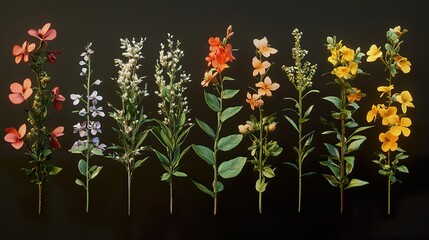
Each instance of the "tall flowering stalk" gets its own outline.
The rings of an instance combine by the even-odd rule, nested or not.
[[[90,197],[89,190],[89,182],[97,176],[103,167],[95,165],[90,166],[90,160],[94,155],[103,157],[106,145],[100,142],[98,137],[96,135],[102,132],[100,121],[93,120],[99,116],[104,117],[103,107],[96,105],[104,98],[95,90],[91,92],[91,87],[101,85],[101,80],[92,81],[91,76],[93,71],[91,67],[91,57],[94,52],[91,48],[92,43],[88,43],[85,47],[85,51],[80,55],[84,58],[79,63],[82,67],[80,75],[84,77],[86,81],[84,85],[83,85],[86,91],[84,94],[71,94],[70,98],[75,106],[82,103],[83,107],[79,110],[73,111],[75,113],[84,118],[85,120],[74,125],[73,133],[78,134],[81,139],[77,140],[69,150],[69,152],[82,155],[85,159],[80,159],[78,163],[78,171],[84,176],[84,180],[76,179],[75,182],[78,185],[83,187],[86,191],[86,212],[89,212],[89,201]]]
[[[266,37],[259,39],[254,39],[253,42],[256,48],[255,52],[256,56],[252,59],[253,71],[253,75],[257,81],[255,85],[258,89],[251,88],[255,93],[247,92],[247,97],[246,101],[254,111],[257,107],[258,116],[251,115],[249,120],[243,125],[238,126],[240,134],[248,135],[253,144],[247,149],[250,150],[253,158],[250,162],[254,165],[253,170],[258,172],[258,179],[255,184],[255,188],[258,193],[258,205],[259,213],[262,214],[262,195],[265,191],[268,184],[267,178],[269,179],[275,177],[275,170],[271,164],[267,164],[268,158],[277,156],[282,152],[283,148],[278,145],[276,141],[270,140],[268,135],[276,130],[276,114],[266,115],[263,107],[264,103],[263,98],[272,96],[272,92],[278,89],[281,85],[272,82],[271,78],[267,75],[272,63],[264,60],[271,55],[279,52],[274,48],[269,45]]]
[[[181,166],[180,162],[191,146],[190,145],[184,148],[182,146],[186,140],[190,130],[193,125],[187,117],[187,115],[190,111],[185,94],[186,84],[191,82],[190,74],[186,74],[179,62],[184,56],[184,52],[179,48],[181,43],[173,40],[173,35],[168,34],[167,43],[167,48],[161,43],[161,48],[155,68],[155,79],[159,89],[155,92],[160,98],[161,102],[158,103],[158,112],[162,120],[155,119],[157,126],[152,127],[151,131],[165,149],[164,151],[152,149],[157,156],[166,172],[162,175],[161,180],[167,182],[170,188],[170,214],[173,214],[173,181],[174,177],[187,177],[186,173],[180,171]]]
[[[30,130],[27,134],[27,126],[24,122],[17,131],[15,128],[5,128],[6,134],[4,140],[12,144],[15,149],[19,149],[25,144],[27,149],[26,153],[30,159],[29,163],[34,165],[34,167],[28,168],[22,168],[25,172],[38,187],[38,214],[41,215],[42,205],[42,186],[48,181],[48,177],[59,173],[62,169],[48,162],[52,157],[53,151],[61,147],[57,138],[64,135],[64,126],[58,126],[52,129],[46,125],[47,120],[51,118],[48,115],[48,105],[52,104],[57,111],[61,111],[62,103],[65,99],[60,93],[60,88],[57,86],[52,89],[49,88],[51,80],[45,68],[47,62],[52,64],[56,62],[56,54],[61,53],[53,50],[48,45],[48,41],[54,40],[57,35],[56,30],[50,28],[51,24],[47,23],[40,29],[30,29],[28,32],[29,35],[38,39],[38,44],[32,43],[25,41],[21,46],[15,45],[12,52],[16,65],[21,62],[26,63],[35,75],[37,86],[32,87],[32,82],[29,77],[24,80],[22,85],[19,83],[11,83],[10,88],[11,92],[8,97],[13,104],[20,104],[26,101],[29,105],[27,121],[30,125]],[[34,97],[32,101],[30,99],[34,92]]]
[[[217,215],[217,203],[218,193],[224,189],[224,185],[217,179],[220,177],[227,179],[235,177],[240,173],[246,162],[246,157],[240,156],[220,163],[219,158],[219,151],[229,151],[235,148],[242,140],[243,136],[240,134],[233,134],[222,137],[221,132],[223,124],[229,119],[235,115],[241,110],[242,106],[225,107],[224,101],[232,98],[240,91],[237,89],[226,89],[225,82],[235,80],[227,76],[222,76],[223,71],[229,67],[228,63],[234,60],[232,45],[227,42],[234,34],[232,31],[232,25],[227,28],[226,36],[221,41],[219,37],[210,37],[208,41],[210,53],[205,59],[208,63],[210,70],[206,71],[201,86],[206,87],[212,84],[214,94],[204,91],[204,99],[209,108],[216,113],[217,118],[215,130],[202,120],[196,119],[196,121],[203,131],[214,140],[212,148],[201,145],[191,144],[194,151],[208,164],[213,167],[213,181],[211,186],[211,190],[203,184],[193,181],[196,186],[203,192],[211,196],[214,201],[214,205],[213,214]]]
[[[293,147],[297,154],[296,163],[288,162],[284,162],[298,170],[298,212],[302,211],[301,210],[302,182],[302,178],[315,173],[313,172],[302,173],[302,166],[304,159],[316,148],[312,145],[314,130],[307,133],[306,134],[303,128],[304,123],[309,120],[309,116],[313,110],[314,104],[305,109],[304,108],[304,100],[307,95],[320,92],[315,89],[305,91],[312,86],[314,80],[312,80],[317,68],[317,64],[311,64],[309,61],[303,62],[304,57],[308,54],[308,51],[301,48],[301,43],[302,32],[295,28],[292,33],[295,40],[295,45],[292,49],[292,57],[295,61],[295,65],[290,67],[282,66],[282,69],[286,74],[289,80],[293,85],[297,91],[298,95],[296,99],[292,97],[285,98],[285,100],[290,100],[294,103],[295,109],[291,108],[287,108],[286,110],[290,110],[297,114],[297,120],[295,121],[287,115],[283,115],[287,120],[298,133],[298,145]]]
[[[321,134],[334,134],[338,142],[334,144],[324,143],[328,151],[327,160],[319,163],[329,168],[333,175],[327,174],[322,174],[331,185],[340,189],[340,213],[343,213],[344,190],[349,188],[361,186],[368,184],[368,182],[354,178],[349,179],[349,176],[352,172],[355,162],[355,158],[351,153],[358,150],[367,137],[362,135],[358,135],[358,133],[374,126],[359,127],[358,123],[353,119],[352,114],[360,107],[356,102],[366,95],[357,88],[352,86],[350,82],[355,79],[358,75],[365,73],[357,65],[361,63],[361,59],[365,54],[360,52],[360,48],[354,50],[343,45],[342,41],[337,42],[335,37],[327,37],[327,49],[331,55],[327,60],[332,64],[334,68],[330,73],[336,77],[332,83],[340,87],[340,97],[332,96],[327,96],[322,98],[333,104],[337,110],[332,112],[331,117],[339,122],[330,122],[322,118],[322,122],[332,129],[324,132]]]
[[[398,141],[400,136],[408,137],[412,131],[409,128],[412,123],[411,119],[406,114],[408,108],[414,108],[413,99],[410,92],[407,89],[400,92],[393,92],[394,86],[394,80],[397,75],[399,70],[406,74],[410,72],[411,68],[411,62],[405,57],[400,54],[400,46],[403,42],[401,39],[402,35],[406,33],[407,29],[402,30],[400,26],[396,26],[395,28],[391,28],[386,32],[387,42],[384,47],[386,52],[384,56],[380,48],[373,44],[367,53],[368,57],[366,62],[373,62],[379,59],[384,64],[387,75],[387,86],[378,86],[377,91],[381,92],[380,99],[384,96],[385,100],[381,103],[376,105],[372,105],[372,109],[367,114],[367,121],[372,122],[381,119],[382,126],[386,126],[387,130],[379,134],[379,141],[382,143],[381,148],[382,152],[378,152],[378,159],[372,161],[380,166],[379,174],[387,177],[387,213],[391,214],[391,185],[396,182],[402,183],[396,176],[396,172],[409,173],[408,169],[401,161],[409,157],[403,149],[398,146]],[[396,105],[400,105],[403,113],[398,113]],[[394,151],[398,152],[393,157]]]
[[[107,104],[111,107],[112,111],[108,115],[115,120],[117,124],[117,128],[112,128],[116,132],[118,137],[118,143],[107,148],[114,151],[108,156],[124,165],[127,172],[128,206],[128,215],[131,215],[131,189],[132,177],[135,169],[141,166],[148,157],[142,158],[143,151],[148,150],[148,147],[143,145],[144,141],[148,134],[149,130],[142,128],[144,124],[150,121],[143,111],[142,101],[148,94],[146,84],[143,89],[140,86],[146,76],[139,77],[137,73],[141,66],[138,61],[144,57],[141,52],[145,39],[141,38],[138,42],[134,39],[131,40],[127,39],[120,39],[121,43],[121,49],[124,49],[123,55],[127,60],[115,59],[115,66],[119,67],[118,77],[113,79],[117,84],[119,89],[118,94],[121,100],[121,107],[114,107],[111,103]]]

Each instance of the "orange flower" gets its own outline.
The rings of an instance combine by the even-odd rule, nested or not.
[[[14,45],[12,53],[15,58],[15,63],[17,64],[21,63],[22,58],[24,62],[28,62],[29,58],[29,53],[31,53],[35,48],[35,44],[33,43],[29,44],[26,40],[22,45],[22,47],[18,45]]]
[[[55,29],[50,29],[51,24],[50,23],[46,23],[42,28],[43,29],[34,30],[36,29],[30,29],[28,32],[29,35],[37,38],[41,40],[42,41],[54,40],[56,37],[57,33]]]
[[[229,67],[227,63],[231,61],[235,60],[235,58],[232,54],[232,46],[231,44],[227,44],[225,47],[221,46],[218,49],[213,55],[211,65],[215,68],[216,68],[219,73],[223,71],[224,69]]]
[[[401,106],[403,113],[406,113],[407,111],[407,107],[415,108],[413,107],[415,107],[413,103],[412,104],[413,99],[409,91],[402,91],[401,94],[399,94],[396,98],[396,102],[397,100],[400,104],[401,102]]]
[[[210,70],[205,72],[203,80],[201,83],[201,84],[203,87],[207,87],[210,83],[215,83],[216,81],[216,76],[218,73],[215,68],[213,68]]]
[[[377,88],[377,92],[378,91],[383,93],[380,95],[380,99],[384,94],[391,92],[390,91],[394,89],[394,85],[390,85],[388,86],[380,86]]]
[[[274,48],[270,47],[270,46],[266,37],[263,38],[259,40],[257,39],[252,40],[255,46],[261,53],[264,57],[269,57],[271,53],[272,54],[278,53],[277,52],[278,50]]]
[[[9,94],[9,100],[14,104],[20,104],[26,100],[32,95],[33,91],[31,87],[32,84],[30,79],[28,78],[26,78],[23,83],[23,85],[22,85],[18,83],[13,83],[10,85],[10,89],[12,93]]]
[[[260,74],[261,76],[265,74],[267,68],[269,68],[271,64],[267,61],[262,62],[256,57],[255,56],[252,60],[252,64],[254,68],[255,68],[253,72],[253,76]]]
[[[218,50],[219,44],[220,46],[220,38],[218,37],[210,37],[208,41],[208,42],[210,46],[209,45],[209,50],[213,52]]]
[[[23,139],[26,133],[26,124],[22,124],[19,129],[18,131],[14,128],[6,128],[5,130],[7,134],[5,135],[4,140],[7,142],[11,143],[12,147],[16,148],[14,149],[19,149],[23,146],[24,142]]]
[[[412,122],[411,119],[410,119],[406,117],[399,118],[399,116],[397,115],[392,115],[388,117],[389,124],[393,125],[390,129],[390,131],[393,135],[398,136],[402,133],[405,137],[408,137],[409,136],[411,132],[409,128],[407,127],[411,126]]]
[[[263,101],[260,97],[260,95],[256,94],[250,94],[248,91],[247,93],[247,97],[246,102],[250,104],[251,109],[254,110],[256,106],[257,107],[263,106],[264,102]]]
[[[385,152],[389,151],[394,151],[397,149],[398,145],[396,141],[398,140],[398,136],[393,135],[389,130],[388,132],[379,134],[379,141],[383,143],[382,144],[381,149]]]
[[[258,95],[262,96],[264,95],[268,96],[272,96],[271,90],[272,91],[278,90],[277,89],[281,86],[277,83],[272,83],[272,82],[269,76],[266,76],[263,82],[259,82],[254,85],[257,87],[258,87]]]
[[[58,140],[57,141],[57,137],[63,136],[64,134],[64,127],[62,126],[58,126],[58,127],[54,129],[51,133],[49,140],[51,146],[54,150],[60,148],[61,146]]]
[[[399,56],[395,56],[394,59],[396,63],[397,68],[398,68],[405,73],[409,73],[411,69],[410,70],[411,62],[407,60],[408,59],[402,56],[398,55]]]
[[[387,108],[383,105],[380,105],[379,111],[380,115],[382,118],[382,123],[383,125],[387,125],[389,124],[388,117],[392,115],[396,115],[397,111],[397,108],[393,106],[390,107],[386,109]]]
[[[372,105],[372,106],[371,110],[367,113],[366,119],[368,123],[372,121],[375,121],[379,110],[379,106]]]
[[[362,91],[361,90],[356,88],[351,88],[353,89],[349,90],[350,92],[347,96],[348,101],[351,102],[360,101],[362,97],[365,97],[365,94],[360,92]]]

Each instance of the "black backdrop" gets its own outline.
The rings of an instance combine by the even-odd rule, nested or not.
[[[265,36],[279,52],[271,58],[276,62],[269,76],[282,86],[266,104],[266,111],[279,111],[289,105],[282,97],[294,96],[295,91],[280,68],[283,64],[291,65],[292,31],[296,26],[303,32],[302,47],[309,50],[308,60],[319,65],[313,86],[322,93],[311,97],[308,102],[317,104],[307,127],[316,130],[314,142],[317,148],[304,163],[305,170],[320,173],[304,179],[302,212],[297,214],[297,172],[281,163],[296,158],[292,149],[297,136],[284,119],[280,117],[276,137],[285,150],[279,157],[270,161],[277,167],[277,175],[270,183],[263,199],[264,213],[260,216],[257,211],[257,194],[253,186],[257,176],[248,164],[237,178],[225,181],[225,190],[220,194],[218,216],[212,216],[212,200],[193,186],[192,182],[186,179],[177,179],[175,186],[175,212],[170,216],[168,208],[168,185],[159,181],[163,170],[154,155],[135,172],[133,183],[132,217],[126,215],[126,172],[120,164],[111,160],[96,158],[91,162],[104,166],[100,175],[92,181],[90,214],[85,213],[84,190],[73,182],[79,175],[77,168],[78,157],[66,151],[78,137],[72,133],[72,125],[81,119],[71,112],[75,108],[68,99],[61,112],[51,111],[53,125],[60,124],[66,127],[65,134],[60,140],[63,148],[54,153],[55,163],[64,169],[44,187],[44,208],[41,216],[37,216],[37,188],[20,169],[28,165],[27,157],[20,151],[14,151],[7,142],[0,142],[0,239],[257,239],[295,239],[308,236],[346,239],[427,239],[429,235],[429,194],[426,173],[429,168],[425,121],[429,117],[425,105],[427,83],[426,64],[428,37],[424,1],[215,1],[175,1],[171,0],[141,1],[53,1],[9,1],[0,3],[2,36],[0,40],[1,104],[0,127],[18,126],[26,119],[22,106],[13,106],[7,98],[9,84],[33,76],[26,65],[16,65],[11,54],[12,46],[28,39],[27,29],[40,27],[50,21],[59,35],[50,45],[62,52],[56,64],[48,66],[47,71],[65,96],[82,91],[78,62],[85,43],[91,41],[95,52],[93,59],[94,76],[104,80],[99,92],[109,101],[116,103],[115,83],[109,79],[118,75],[113,59],[121,57],[119,38],[148,37],[143,50],[145,57],[140,75],[146,75],[149,89],[152,93],[144,102],[146,110],[155,112],[158,99],[153,93],[155,89],[153,74],[160,43],[164,42],[169,32],[181,41],[185,56],[183,63],[184,69],[191,74],[193,81],[188,90],[192,118],[197,117],[209,122],[214,121],[215,116],[204,103],[203,90],[200,84],[206,65],[204,58],[208,51],[207,39],[211,36],[224,36],[226,27],[232,23],[235,33],[230,43],[239,50],[227,74],[238,80],[228,86],[242,89],[232,105],[245,104],[243,110],[224,127],[224,135],[237,131],[237,125],[243,123],[251,113],[244,100],[247,86],[253,84],[251,60],[254,53],[253,39]],[[411,90],[416,108],[408,111],[413,121],[411,137],[401,139],[401,144],[411,157],[406,162],[411,174],[398,175],[404,182],[392,186],[392,215],[386,215],[386,179],[377,174],[378,166],[372,163],[373,153],[379,146],[377,129],[366,132],[368,138],[357,155],[356,167],[353,176],[371,182],[366,186],[345,191],[345,212],[339,215],[339,191],[328,184],[320,174],[328,171],[318,163],[324,153],[323,142],[333,140],[319,134],[325,129],[317,119],[322,116],[328,117],[331,106],[319,100],[321,96],[336,94],[336,89],[325,85],[332,78],[321,74],[331,70],[324,44],[328,35],[335,35],[353,49],[359,46],[366,52],[371,43],[383,44],[387,29],[399,25],[408,29],[401,52],[412,61],[411,74],[399,74],[395,88]],[[381,63],[364,63],[360,67],[372,75],[359,77],[354,84],[368,95],[360,102],[361,108],[354,117],[364,124],[365,114],[372,104],[378,102],[376,87],[384,82],[384,74]],[[209,185],[212,174],[210,168],[190,150],[183,170],[199,181]],[[115,141],[111,128],[115,124],[107,117],[102,120],[103,126],[102,140],[108,144]],[[195,126],[187,142],[203,144],[209,139]],[[247,138],[234,153],[247,156]],[[147,142],[156,146],[154,139],[150,138]],[[222,156],[228,160],[228,152]]]

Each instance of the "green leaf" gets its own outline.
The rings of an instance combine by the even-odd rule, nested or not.
[[[75,182],[76,184],[85,188],[86,188],[84,183],[79,179],[76,179]]]
[[[290,166],[297,170],[299,170],[297,165],[295,163],[289,162],[284,162],[282,163]]]
[[[84,176],[88,175],[86,174],[87,172],[87,165],[86,160],[85,162],[82,158],[78,163],[78,168],[80,173]]]
[[[197,182],[193,180],[192,181],[197,187],[199,189],[203,192],[209,195],[213,198],[214,198],[214,193],[205,186],[204,185]]]
[[[345,126],[345,127],[350,128],[354,128],[358,126],[358,125],[359,124],[354,121],[350,121],[346,123]]]
[[[168,158],[162,153],[158,151],[155,149],[153,149],[153,150],[160,161],[162,165],[163,164],[165,166],[170,166],[170,162]]]
[[[260,180],[260,179],[257,180],[255,186],[256,191],[260,192],[261,193],[265,191],[266,189],[267,183],[265,183],[265,179],[263,177],[261,181]]]
[[[340,155],[338,149],[333,145],[328,143],[324,143],[324,144],[329,152],[332,156],[337,158],[338,160],[340,157]]]
[[[218,168],[218,173],[221,177],[226,179],[235,177],[236,176],[240,173],[244,166],[246,162],[246,157],[239,157],[241,156],[237,157],[228,161],[225,161],[220,164]]]
[[[55,175],[59,173],[62,169],[62,168],[56,166],[52,166],[52,167],[49,172],[49,175]]]
[[[76,154],[77,153],[83,153],[87,148],[85,146],[82,146],[78,147],[74,147],[70,149],[69,148],[69,152]]]
[[[240,90],[238,89],[228,89],[224,90],[223,94],[222,98],[223,96],[223,99],[229,99],[234,97]]]
[[[99,156],[103,156],[103,153],[101,149],[97,148],[92,148],[91,151],[92,154]]]
[[[266,166],[263,168],[263,172],[262,172],[264,176],[268,178],[271,178],[275,177],[275,173],[274,170],[267,166]]]
[[[237,106],[233,107],[229,107],[224,110],[221,114],[220,120],[222,121],[220,122],[224,122],[231,117],[238,113],[242,108],[242,106]]]
[[[400,165],[402,166],[397,166],[396,168],[399,172],[408,173],[409,173],[409,172],[408,168],[404,165]]]
[[[325,174],[323,174],[321,175],[325,177],[325,178],[331,185],[336,187],[339,186],[339,182],[338,181],[334,176]]]
[[[341,110],[341,107],[342,103],[341,99],[335,96],[328,96],[321,98],[330,102],[335,105],[336,108],[340,110]]]
[[[304,114],[304,118],[306,118],[311,112],[314,106],[315,105],[311,105],[306,111]]]
[[[297,126],[295,122],[289,117],[285,115],[284,116],[288,122],[292,125],[295,130],[299,133],[298,127]]]
[[[315,89],[314,89],[312,90],[311,90],[305,93],[302,97],[303,100],[307,95],[308,95],[312,93],[320,93],[320,91]]]
[[[354,134],[350,134],[353,135],[357,133],[373,127],[375,126],[363,126],[365,127],[360,127],[356,129],[353,133]]]
[[[218,193],[224,190],[224,185],[219,181],[217,181],[216,186],[216,190]],[[212,184],[214,190],[214,181]]]
[[[330,130],[326,131],[325,131],[320,134],[324,135],[329,134],[336,133],[336,131]]]
[[[202,145],[198,145],[192,144],[192,147],[197,154],[198,155],[210,165],[214,165],[214,152],[210,149],[207,147]]]
[[[351,153],[349,152],[355,151],[359,149],[361,144],[366,140],[366,136],[364,139],[361,139],[355,140],[348,145],[346,153]]]
[[[209,125],[202,121],[196,118],[196,121],[199,126],[202,130],[204,130],[205,133],[214,139],[215,137],[215,133],[214,131]]]
[[[44,157],[46,158],[50,155],[52,154],[52,150],[48,148],[46,149],[44,149],[43,154]]]
[[[170,173],[166,172],[161,176],[161,181],[169,181],[171,176]]]
[[[135,169],[141,166],[149,157],[146,157],[146,158],[136,161],[133,167],[133,169]]]
[[[303,174],[302,173],[301,178],[305,176],[316,175],[316,172],[308,172]]]
[[[302,159],[300,160],[304,161],[304,160],[307,156],[308,154],[312,152],[315,148],[316,147],[312,147],[308,149],[307,149],[302,156]]]
[[[285,100],[290,100],[294,102],[295,102],[296,105],[298,105],[298,101],[295,99],[291,97],[282,98]]]
[[[174,176],[181,177],[187,177],[187,174],[183,172],[177,171],[173,173]]]
[[[346,162],[346,173],[347,175],[351,173],[353,169],[354,165],[355,157],[353,156],[345,156],[344,159]]]
[[[340,171],[339,166],[337,166],[332,160],[329,160],[325,161],[321,161],[320,164],[324,166],[327,166],[338,180],[339,176],[340,178]]]
[[[219,140],[217,144],[217,148],[220,150],[224,151],[228,151],[234,148],[242,141],[243,137],[243,135],[239,134],[234,134],[227,136],[220,139]]]
[[[235,79],[231,77],[225,76],[223,77],[223,81],[234,81]]]
[[[205,91],[204,92],[204,97],[207,104],[212,110],[216,112],[220,112],[221,111],[220,107],[220,103],[218,98],[214,95]]]
[[[90,179],[94,179],[99,173],[103,167],[101,166],[97,166],[95,170],[91,173]]]
[[[353,178],[345,189],[351,188],[353,187],[357,187],[369,184],[369,182],[357,179],[355,179]]]

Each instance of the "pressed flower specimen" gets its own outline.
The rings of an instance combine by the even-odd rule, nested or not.
[[[174,177],[187,177],[186,173],[180,171],[181,166],[180,162],[191,146],[182,147],[193,125],[187,117],[190,110],[187,103],[187,97],[185,96],[186,84],[191,82],[190,75],[185,72],[179,62],[184,57],[184,53],[179,47],[182,42],[173,39],[173,35],[168,34],[167,43],[167,47],[161,43],[161,48],[155,68],[155,79],[159,89],[154,93],[159,96],[161,101],[158,104],[158,112],[162,119],[154,119],[158,125],[152,128],[151,131],[165,149],[163,150],[152,149],[157,156],[166,172],[162,175],[161,180],[167,182],[170,187],[170,214],[173,214],[173,183]]]
[[[376,89],[380,93],[380,98],[384,97],[384,101],[376,105],[372,105],[372,109],[367,114],[367,122],[374,122],[380,119],[383,126],[386,126],[386,132],[379,133],[379,140],[381,143],[381,152],[377,152],[378,159],[372,161],[380,166],[379,174],[387,177],[387,213],[391,214],[391,185],[396,182],[402,183],[396,176],[396,172],[409,173],[408,169],[401,161],[408,158],[406,151],[398,146],[398,141],[400,136],[408,137],[412,131],[408,128],[413,124],[411,120],[407,115],[408,108],[414,108],[413,99],[410,92],[407,89],[400,92],[394,92],[394,80],[397,75],[399,70],[405,74],[410,72],[411,68],[411,62],[400,54],[400,47],[403,42],[401,39],[402,35],[406,33],[408,29],[403,29],[399,26],[390,29],[386,32],[387,42],[384,46],[386,52],[383,57],[383,52],[373,43],[367,53],[368,57],[366,62],[372,62],[379,60],[384,64],[387,75],[386,79],[387,86],[380,86]],[[399,105],[402,113],[398,112]]]
[[[248,150],[251,151],[252,160],[249,161],[254,165],[253,170],[258,172],[258,178],[255,184],[255,188],[258,193],[258,205],[259,213],[262,214],[262,195],[266,190],[268,183],[267,179],[275,177],[275,168],[272,168],[272,165],[267,163],[269,157],[273,157],[277,156],[282,152],[283,148],[278,145],[276,141],[270,140],[268,135],[276,130],[276,114],[266,115],[263,107],[264,103],[263,98],[272,96],[272,93],[281,86],[277,83],[273,83],[271,79],[267,74],[272,64],[264,59],[271,55],[277,53],[277,49],[273,48],[269,45],[266,36],[261,39],[254,39],[253,42],[256,48],[255,52],[256,54],[252,61],[253,69],[253,75],[257,82],[254,86],[258,89],[251,88],[255,93],[246,92],[247,97],[246,101],[250,106],[252,110],[257,109],[258,113],[257,116],[251,115],[249,120],[243,125],[237,126],[241,134],[249,136],[252,143]]]
[[[294,121],[291,117],[284,115],[285,118],[298,133],[298,142],[294,149],[297,154],[296,163],[288,162],[284,162],[298,170],[298,212],[302,211],[301,210],[302,182],[302,178],[315,173],[313,172],[303,173],[302,165],[304,160],[315,148],[312,144],[314,132],[314,130],[306,133],[303,128],[304,123],[308,121],[314,105],[310,105],[308,108],[304,108],[304,100],[307,95],[320,92],[316,89],[306,90],[313,85],[313,80],[312,80],[317,68],[317,64],[311,64],[309,61],[303,62],[304,57],[308,54],[308,51],[301,48],[301,42],[302,32],[295,28],[292,33],[295,40],[294,48],[292,48],[292,57],[295,61],[294,66],[287,67],[283,65],[282,69],[286,74],[289,80],[293,85],[297,92],[297,98],[289,97],[285,98],[285,100],[291,100],[295,108],[290,108],[284,109],[291,111],[297,119]]]
[[[213,168],[213,182],[211,186],[212,190],[204,185],[193,180],[194,184],[203,192],[211,196],[214,201],[214,207],[213,212],[215,216],[217,212],[217,205],[218,193],[224,189],[224,185],[217,179],[220,177],[227,179],[235,177],[240,173],[246,162],[246,157],[239,156],[232,159],[220,163],[219,158],[219,151],[229,151],[235,148],[242,140],[243,136],[240,134],[233,134],[222,137],[221,132],[223,124],[229,119],[235,115],[241,110],[242,106],[225,107],[224,101],[232,98],[240,91],[237,89],[227,89],[225,86],[227,81],[233,81],[233,78],[226,76],[222,76],[224,70],[230,67],[228,64],[234,60],[232,45],[227,41],[233,36],[232,25],[227,28],[226,36],[221,41],[219,37],[210,37],[208,41],[210,53],[205,59],[208,63],[209,70],[205,72],[203,80],[200,84],[204,87],[212,86],[214,94],[204,90],[204,98],[206,103],[211,110],[216,113],[216,124],[214,129],[208,124],[201,120],[196,119],[196,121],[203,131],[214,140],[212,148],[202,145],[192,144],[192,147],[198,156]]]
[[[34,87],[30,78],[24,80],[22,85],[19,83],[12,83],[10,86],[9,100],[14,104],[28,103],[30,108],[25,111],[29,113],[27,119],[30,126],[28,131],[25,123],[20,126],[18,130],[14,128],[6,128],[6,135],[4,139],[11,144],[15,149],[19,149],[25,145],[30,161],[34,166],[30,168],[23,168],[26,174],[31,178],[31,182],[37,184],[38,188],[38,214],[41,215],[42,205],[42,186],[47,182],[50,175],[55,175],[61,171],[61,168],[48,162],[52,157],[53,151],[61,147],[58,138],[64,135],[64,127],[58,126],[52,129],[46,125],[48,119],[50,119],[48,112],[50,103],[59,112],[62,107],[62,103],[65,99],[60,92],[60,88],[57,86],[50,90],[51,79],[45,69],[46,63],[56,63],[52,60],[52,56],[60,53],[57,51],[52,51],[48,45],[48,41],[54,40],[57,34],[56,30],[50,28],[51,24],[47,22],[41,30],[30,29],[28,32],[29,35],[37,38],[38,44],[32,43],[26,41],[20,46],[16,44],[13,48],[12,53],[15,58],[15,64],[26,63],[35,75],[36,83]],[[34,95],[32,100],[29,98]]]
[[[82,67],[80,75],[84,77],[86,81],[83,86],[84,86],[85,90],[84,94],[71,94],[69,99],[73,100],[73,105],[84,105],[81,109],[73,111],[75,113],[84,118],[84,121],[78,123],[73,126],[73,133],[78,134],[81,139],[77,140],[69,150],[70,152],[82,155],[83,159],[80,159],[78,163],[78,171],[84,176],[84,180],[76,179],[75,182],[78,185],[83,187],[86,191],[86,212],[89,212],[89,182],[93,179],[100,173],[102,166],[98,166],[96,165],[90,166],[90,159],[95,155],[103,157],[106,145],[101,143],[97,134],[101,132],[101,122],[94,120],[99,116],[104,118],[105,114],[101,106],[97,108],[97,104],[104,98],[95,90],[91,91],[93,87],[101,84],[101,80],[97,80],[93,81],[91,78],[93,70],[91,67],[91,57],[94,52],[91,48],[92,43],[88,43],[85,47],[85,51],[80,56],[84,58],[79,63]]]
[[[361,186],[368,184],[368,182],[354,178],[349,179],[349,175],[351,174],[355,164],[356,159],[351,153],[358,150],[367,137],[360,135],[358,133],[372,127],[368,126],[360,127],[352,116],[359,107],[357,103],[361,98],[365,96],[361,91],[350,84],[351,80],[355,80],[358,75],[364,73],[357,65],[361,63],[361,59],[365,54],[360,52],[360,48],[353,50],[342,43],[342,41],[337,42],[335,37],[327,37],[327,49],[331,55],[327,60],[332,64],[334,68],[330,73],[337,78],[331,83],[340,87],[340,97],[334,96],[327,96],[322,98],[335,106],[336,110],[331,112],[331,117],[338,122],[331,122],[321,117],[322,122],[332,129],[321,134],[333,134],[338,142],[334,144],[328,143],[324,143],[328,151],[327,160],[319,162],[324,166],[329,168],[332,174],[322,174],[331,185],[340,189],[340,213],[343,213],[344,190],[349,188]]]
[[[143,130],[143,126],[149,121],[148,117],[144,113],[141,104],[144,97],[148,95],[146,85],[142,89],[141,85],[145,76],[141,77],[136,73],[141,67],[139,60],[143,59],[142,50],[145,39],[142,38],[138,41],[134,39],[130,40],[127,38],[120,39],[121,47],[125,51],[121,54],[128,60],[115,59],[115,65],[119,67],[118,76],[115,80],[119,89],[118,94],[121,100],[121,106],[118,108],[109,103],[109,105],[113,110],[108,115],[115,120],[117,124],[117,128],[113,128],[118,137],[118,143],[107,148],[114,151],[108,156],[119,162],[125,166],[127,173],[128,205],[128,215],[131,215],[131,187],[132,177],[135,169],[141,166],[148,157],[142,158],[143,152],[149,148],[143,144],[149,132],[148,128]]]

